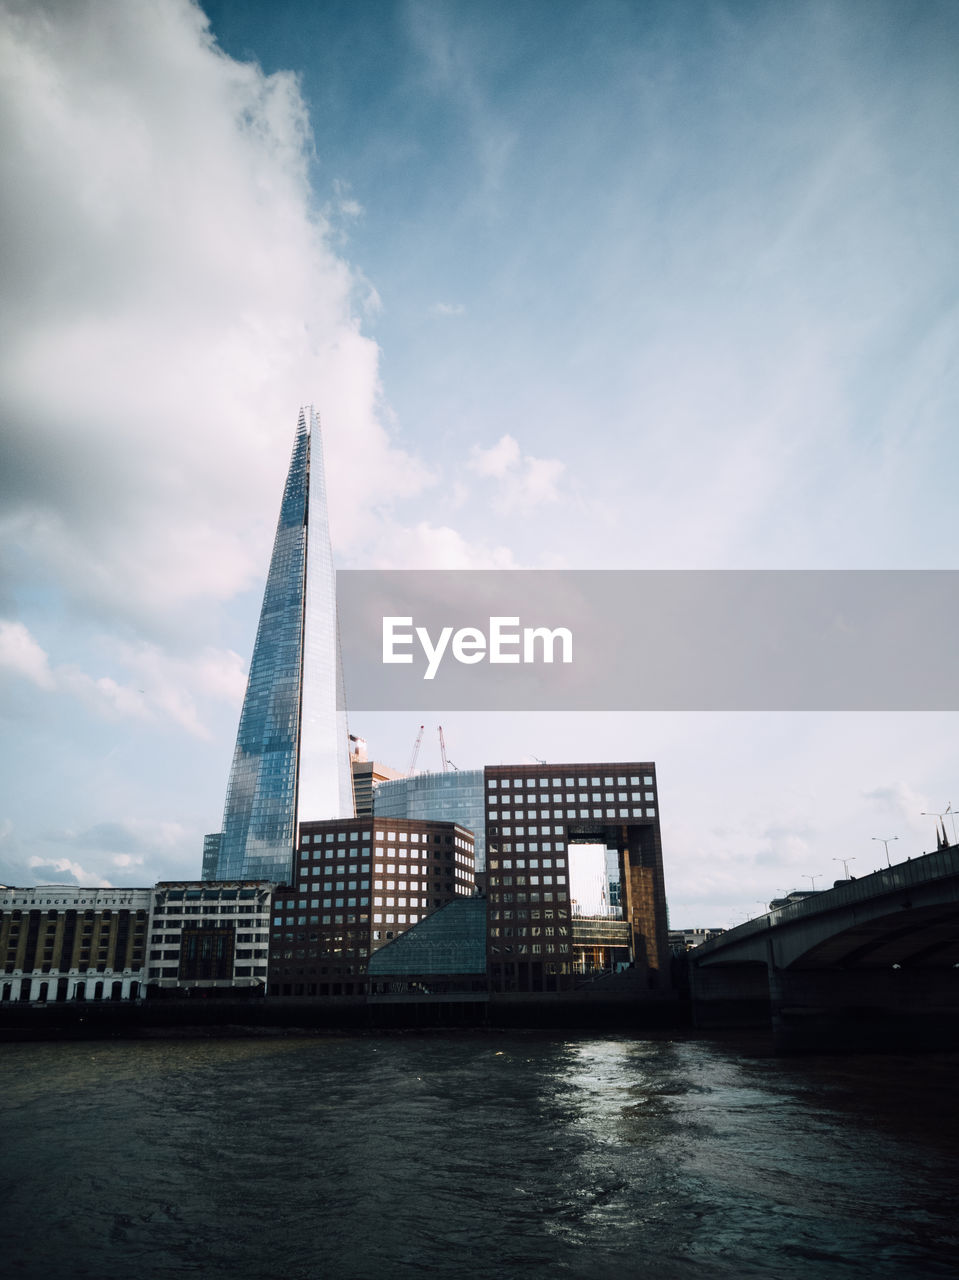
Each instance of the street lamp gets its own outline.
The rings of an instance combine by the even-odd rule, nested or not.
[[[815,891],[815,878],[821,878],[822,873],[818,873],[815,875],[804,874],[803,878],[809,878],[811,881],[812,891],[816,892]]]
[[[849,881],[850,878],[848,868],[848,863],[856,859],[853,857],[848,858],[833,858],[834,861],[842,862],[844,869],[844,878]]]
[[[887,866],[891,867],[891,862],[889,857],[888,846],[889,843],[894,840],[898,840],[898,836],[888,837],[889,838],[872,837],[873,841],[878,841],[884,844],[885,851],[887,859]]]

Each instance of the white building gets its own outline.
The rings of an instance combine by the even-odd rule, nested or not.
[[[171,993],[196,989],[266,988],[271,908],[275,885],[269,881],[192,882],[159,882],[155,889],[149,940],[147,981],[152,988]]]
[[[142,994],[145,978],[146,940],[153,893],[150,888],[91,888],[53,884],[27,888],[0,886],[0,1001],[60,1002],[83,1000],[133,1000]]]

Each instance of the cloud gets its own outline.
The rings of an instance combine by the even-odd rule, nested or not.
[[[517,441],[507,433],[493,446],[485,450],[478,446],[474,447],[471,453],[470,467],[480,475],[486,477],[502,478],[519,465],[521,458],[520,448]]]
[[[437,314],[450,317],[457,317],[466,314],[466,308],[464,304],[458,303],[437,302],[433,307],[433,311]]]
[[[352,196],[350,183],[340,179],[335,179],[333,184],[334,194],[334,209],[344,218],[354,219],[363,215],[365,211],[362,205]]]
[[[394,525],[383,529],[380,539],[368,548],[368,566],[377,569],[512,569],[518,567],[508,547],[466,540],[460,533],[448,526],[436,526],[424,521],[412,526]]]
[[[914,820],[921,811],[929,808],[928,799],[904,781],[897,781],[862,792],[863,798],[873,802],[887,813],[909,820]]]
[[[467,155],[476,175],[476,188],[473,198],[489,219],[497,217],[500,211],[500,195],[519,138],[510,118],[496,106],[484,82],[484,72],[504,57],[503,44],[497,27],[470,16],[456,19],[436,5],[413,0],[405,8],[404,16],[411,45],[421,55],[424,86],[444,103],[444,110],[459,124],[468,147]]]
[[[758,867],[794,869],[804,864],[804,860],[808,860],[815,843],[816,833],[810,828],[802,828],[769,826],[761,834],[761,844],[753,859]]]
[[[171,721],[192,734],[205,738],[210,736],[201,719],[199,704],[210,699],[239,708],[247,684],[243,659],[232,650],[220,651],[208,646],[195,655],[185,658],[173,656],[154,644],[141,643],[136,645],[122,644],[115,646],[116,660],[133,675],[136,694],[148,714]],[[132,697],[134,688],[132,684],[122,692]]]
[[[94,678],[73,665],[65,664],[57,669],[58,682],[62,688],[84,703],[97,714],[111,718],[130,718],[151,719],[152,715],[142,692],[121,684],[108,675]]]
[[[471,451],[469,467],[482,477],[500,481],[499,505],[505,509],[542,505],[558,501],[560,497],[559,484],[566,464],[557,459],[542,459],[522,454],[519,444],[513,436],[505,433],[496,444],[487,449],[475,445]]]
[[[935,815],[943,815],[951,801],[939,802],[901,779],[861,793],[862,797],[874,805],[874,825],[869,837],[879,842],[883,839],[907,840],[910,836],[918,836],[924,841],[930,840],[933,829],[939,825]],[[951,834],[951,812],[946,818],[947,832]]]
[[[209,646],[189,658],[174,657],[150,643],[114,643],[112,660],[129,675],[126,683],[109,675],[94,676],[71,662],[51,668],[48,656],[23,623],[4,621],[0,623],[0,665],[27,679],[45,691],[57,691],[77,698],[98,714],[108,717],[171,721],[200,739],[211,736],[200,718],[199,701],[216,701],[239,707],[247,682],[242,658],[232,650],[218,651]]]
[[[26,626],[19,622],[1,620],[0,625],[0,665],[31,681],[41,688],[49,690],[54,687],[54,678],[49,666],[48,656],[32,636]]]
[[[518,492],[518,501],[526,504],[535,505],[558,501],[561,497],[558,485],[566,464],[559,459],[541,459],[530,456],[524,459],[525,469],[520,481]]]
[[[63,883],[62,876],[69,875],[77,885],[97,886],[110,888],[114,886],[99,873],[90,871],[77,862],[67,859],[49,860],[43,857],[33,856],[28,859],[27,866],[37,874],[34,879],[34,884],[53,883]],[[55,876],[62,879],[54,880]]]
[[[113,859],[113,864],[124,869],[144,864],[145,859],[142,857],[136,857],[126,854],[116,854]]]
[[[182,825],[176,822],[127,818],[97,823],[81,831],[68,830],[48,832],[44,838],[53,843],[66,844],[99,854],[110,854],[112,863],[117,866],[140,865],[144,860],[142,855],[164,850],[178,849],[186,833]]]
[[[5,294],[0,312],[4,430],[0,456],[0,532],[20,549],[24,575],[55,582],[80,616],[129,624],[154,641],[190,623],[194,602],[226,601],[261,579],[299,404],[315,398],[323,419],[335,535],[347,546],[368,534],[353,513],[417,493],[431,480],[429,470],[391,442],[383,409],[377,344],[361,333],[358,314],[376,303],[368,285],[334,249],[330,219],[316,208],[307,175],[313,140],[296,77],[229,59],[215,46],[200,8],[187,0],[80,0],[68,5],[41,0],[29,6],[8,6],[0,42],[0,181],[5,209]],[[357,217],[358,208],[341,185],[334,194],[338,217]]]

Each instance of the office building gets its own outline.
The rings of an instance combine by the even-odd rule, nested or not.
[[[335,587],[319,421],[313,409],[301,410],[272,553],[229,782],[216,864],[216,880],[264,880],[289,884],[298,818],[318,819],[351,816],[354,812],[336,616]]]
[[[483,769],[420,773],[381,782],[375,787],[373,803],[375,816],[454,822],[473,830],[475,838],[475,867],[478,874],[484,872],[486,865],[485,842],[485,802]]]
[[[646,762],[500,766],[485,769],[489,981],[492,992],[568,990],[579,976],[624,966],[645,967],[651,987],[667,982],[668,941],[655,765]]]
[[[473,833],[454,823],[420,820],[375,818],[302,823],[293,886],[276,890],[270,944],[269,994],[281,996],[361,996],[367,990],[367,966],[370,955],[444,904],[474,892]]]
[[[150,889],[82,888],[75,885],[54,884],[28,888],[0,887],[0,956],[4,961],[0,977],[0,1001],[62,1002],[66,1001],[135,999],[142,994],[145,978],[145,949],[152,893]]]
[[[274,886],[271,882],[160,882],[155,886],[148,959],[148,994],[170,995],[263,994],[266,987],[270,916]]]

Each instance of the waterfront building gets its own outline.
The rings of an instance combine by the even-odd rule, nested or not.
[[[474,844],[472,832],[457,823],[378,817],[301,823],[293,886],[276,890],[270,941],[269,993],[281,996],[361,996],[367,991],[367,967],[370,955],[446,903],[474,893]]]
[[[574,984],[575,976],[626,966],[646,968],[650,986],[667,983],[668,937],[655,766],[650,762],[490,766],[485,771],[489,973],[491,992],[567,990]],[[613,862],[607,884],[617,883],[618,907],[591,892],[589,875],[584,881],[578,865],[588,851],[601,868]]]
[[[0,957],[4,958],[0,980],[0,1001],[48,1002],[134,999],[142,994],[145,978],[145,952],[152,893],[148,888],[124,889],[53,884],[28,888],[0,887]]]
[[[267,880],[289,884],[298,819],[334,818],[354,814],[340,652],[336,623],[335,586],[319,420],[312,408],[301,410],[281,507],[229,781],[215,871],[215,880]]]
[[[483,769],[441,772],[424,772],[381,782],[375,787],[373,803],[375,816],[455,822],[470,829],[475,835],[475,870],[481,874],[486,868],[485,839],[485,798]]]
[[[148,959],[148,994],[252,994],[265,991],[270,916],[274,883],[258,881],[208,882],[198,881],[159,882],[154,888]]]

